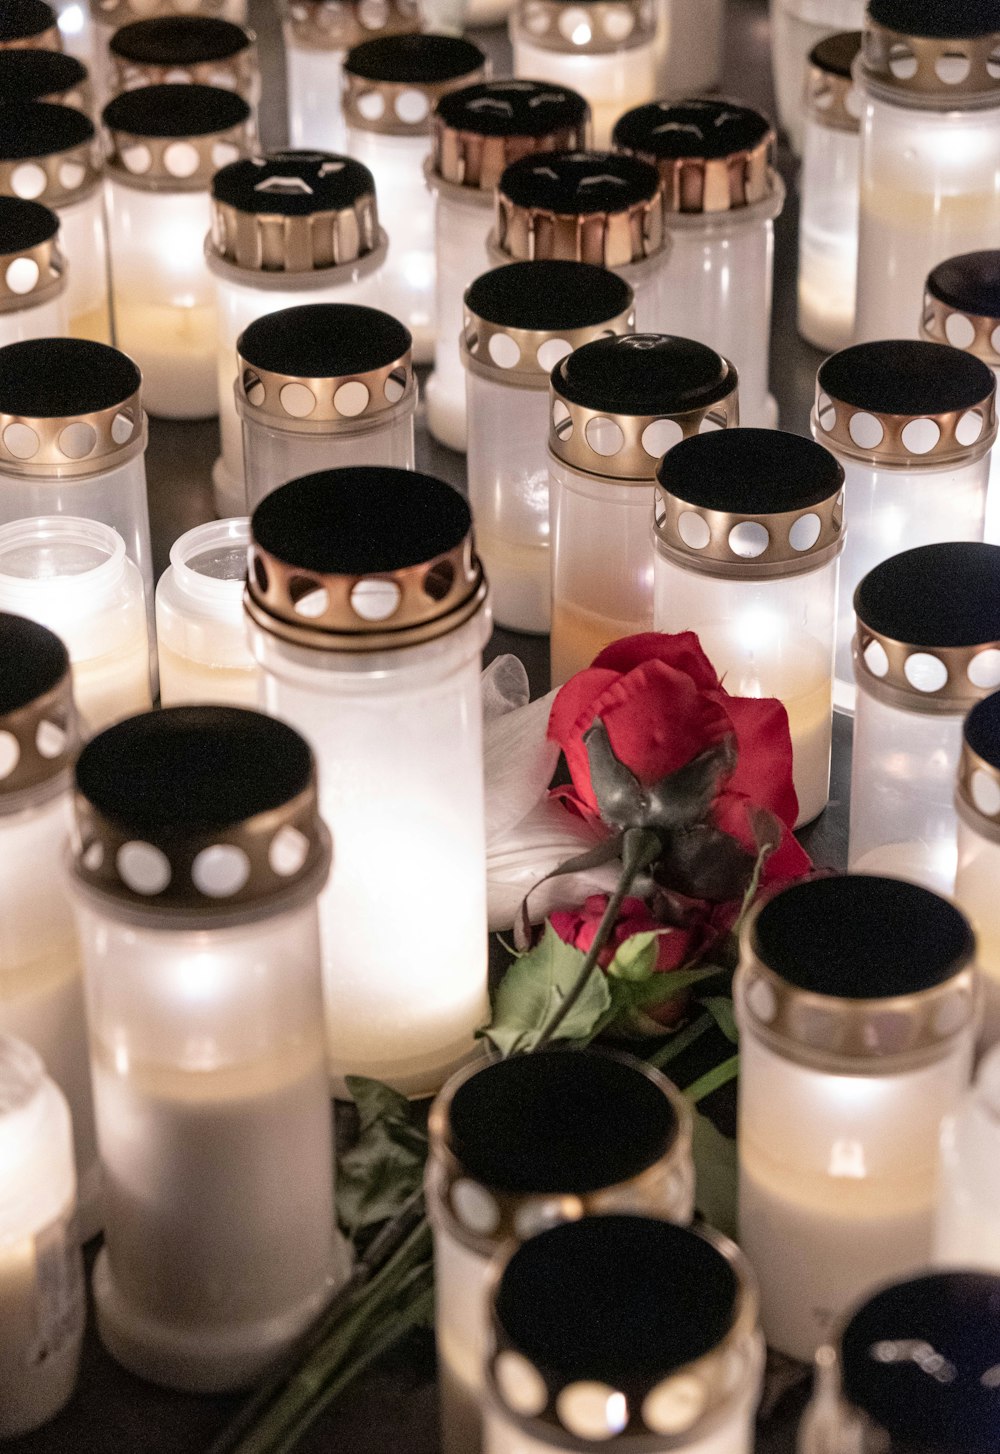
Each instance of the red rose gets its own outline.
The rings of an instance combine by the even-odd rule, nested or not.
[[[634,935],[658,930],[656,973],[667,973],[677,970],[690,962],[705,946],[704,925],[694,924],[666,929],[655,920],[643,900],[627,896],[622,903],[618,919],[598,958],[600,968],[607,970],[620,946]],[[609,895],[591,895],[577,910],[552,912],[549,922],[561,939],[585,953],[590,949],[609,901]],[[649,1014],[668,1029],[682,1018],[688,999],[688,992],[682,992],[676,999],[649,1010]]]

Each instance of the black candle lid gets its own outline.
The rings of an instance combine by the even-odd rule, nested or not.
[[[559,396],[572,403],[621,415],[676,415],[707,408],[730,395],[735,388],[733,370],[718,352],[694,340],[664,334],[642,334],[595,341],[571,355],[556,368],[552,382]]]
[[[994,692],[971,709],[965,720],[963,732],[964,740],[975,754],[992,767],[1000,770],[1000,692]]]
[[[59,247],[59,219],[55,213],[41,204],[14,197],[0,196],[0,314],[35,306],[60,293],[66,285],[65,262]]]
[[[526,209],[540,209],[562,216],[584,216],[606,212],[620,213],[639,203],[651,202],[659,193],[659,180],[655,168],[640,159],[617,153],[592,151],[576,151],[526,157],[508,167],[501,177],[499,189],[502,197],[515,207]]]
[[[483,67],[485,60],[484,52],[472,42],[458,37],[426,33],[412,33],[389,36],[380,36],[354,47],[348,54],[344,63],[346,70],[366,80],[396,85],[435,86],[443,82],[457,80]]]
[[[539,137],[570,128],[584,127],[589,114],[589,106],[584,97],[572,89],[552,83],[514,78],[483,81],[448,93],[437,103],[437,115],[443,126],[453,131],[465,132],[484,137]]]
[[[956,806],[959,815],[979,834],[995,842],[1000,842],[1000,691],[994,691],[971,709],[964,723],[962,748],[957,777]],[[1000,651],[997,656],[1000,667]]]
[[[913,36],[946,39],[961,39],[989,35],[1000,31],[1000,6],[996,0],[963,0],[959,3],[950,3],[946,0],[869,0],[868,17],[880,25],[900,33]]]
[[[1000,322],[1000,249],[969,253],[947,259],[936,266],[929,275],[926,288],[932,295],[950,307]]]
[[[985,1272],[949,1271],[930,1273],[879,1291],[854,1313],[841,1334],[840,1351],[843,1391],[848,1401],[865,1414],[899,1454],[996,1454],[1000,1439],[1000,1278]]]
[[[86,67],[75,57],[61,52],[33,49],[0,50],[0,96],[5,104],[17,104],[61,97],[87,82],[88,74]]]
[[[244,50],[252,43],[247,31],[240,26],[218,17],[195,15],[163,15],[146,20],[136,21],[116,30],[109,41],[109,50],[118,57],[145,66],[189,66],[205,62],[229,59]]]
[[[470,286],[465,295],[466,306],[476,317],[505,328],[556,333],[596,327],[629,310],[633,299],[631,286],[613,272],[595,265],[573,261],[547,260],[535,262],[516,262],[493,269],[479,276]]]
[[[31,620],[10,613],[0,612],[0,728],[6,729],[6,718],[50,693],[65,677],[69,668],[68,653],[60,638],[49,629]]]
[[[773,128],[767,118],[753,108],[716,98],[695,98],[690,100],[649,102],[624,113],[615,124],[613,136],[615,148],[661,159],[692,158],[716,159],[752,151],[773,137]]]
[[[354,159],[331,153],[291,150],[240,159],[219,170],[212,180],[212,193],[215,200],[244,214],[302,216],[324,211],[339,211],[353,207],[362,197],[374,195],[375,183],[370,169]]]
[[[77,109],[52,103],[31,101],[16,105],[0,105],[0,162],[6,162],[45,157],[87,145],[95,140],[94,126],[87,116]]]
[[[847,80],[851,79],[853,66],[861,47],[862,31],[842,31],[825,36],[813,47],[809,55],[810,65],[831,75]]]
[[[106,105],[102,114],[104,125],[111,131],[140,137],[162,139],[188,138],[215,135],[243,125],[251,118],[250,108],[242,97],[218,87],[184,84],[170,84],[142,87],[120,94]]]
[[[67,650],[58,636],[44,626],[14,614],[0,613],[0,809],[15,805],[19,794],[57,777],[68,767],[77,748],[77,726],[73,703],[70,665]]]
[[[57,17],[52,7],[43,0],[5,0],[0,10],[0,45],[9,45],[43,35],[57,26]]]
[[[0,256],[7,256],[32,249],[54,238],[59,230],[59,217],[50,209],[36,202],[0,196]]]

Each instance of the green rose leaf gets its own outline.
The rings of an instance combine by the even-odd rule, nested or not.
[[[739,1033],[735,1018],[732,1000],[725,996],[706,996],[699,1001],[712,1017],[719,1029],[728,1040],[734,1044],[738,1043]]]
[[[735,1140],[723,1135],[706,1115],[694,1112],[693,1154],[696,1177],[696,1204],[698,1212],[712,1226],[734,1240],[737,1233],[737,1148]]]
[[[654,971],[657,959],[659,933],[655,930],[635,934],[622,942],[618,947],[607,971],[608,977],[634,982],[646,982]]]
[[[354,1076],[347,1078],[348,1088],[358,1108],[359,1132],[357,1143],[339,1158],[337,1174],[337,1218],[351,1239],[363,1230],[396,1216],[422,1183],[427,1151],[427,1135],[414,1120],[414,1109],[406,1098],[378,1081]]]
[[[581,951],[565,943],[546,921],[543,935],[537,946],[520,956],[507,971],[496,993],[491,1024],[481,1031],[503,1056],[530,1051],[537,1045],[546,1027],[578,980],[585,958]],[[602,971],[595,965],[578,1000],[556,1031],[555,1039],[588,1041],[611,1007],[611,999],[608,984]]]

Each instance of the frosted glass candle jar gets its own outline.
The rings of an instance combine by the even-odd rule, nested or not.
[[[957,828],[954,795],[962,738],[962,717],[977,700],[1000,686],[1000,548],[979,543],[948,542],[907,551],[880,564],[863,579],[853,598],[858,625],[854,650],[858,690],[852,766],[849,864],[852,870],[902,876],[950,896],[955,884]]]
[[[639,1212],[687,1225],[693,1213],[694,1173],[691,1158],[691,1113],[687,1102],[657,1071],[630,1059],[585,1051],[578,1054],[544,1053],[512,1058],[461,1072],[448,1083],[431,1109],[426,1193],[435,1239],[436,1316],[443,1454],[473,1454],[480,1446],[483,1359],[487,1348],[490,1258],[544,1227],[600,1212]]]
[[[799,231],[798,332],[813,346],[830,352],[846,347],[853,338],[857,268],[859,191],[859,96],[852,82],[852,67],[861,46],[861,32],[839,32],[820,42],[812,51],[807,75]]]
[[[463,299],[467,288],[486,268],[488,239],[493,223],[493,195],[505,167],[522,156],[586,146],[589,113],[587,103],[576,92],[530,80],[490,80],[448,94],[440,99],[432,119],[432,149],[426,177],[436,197],[436,287],[437,333],[433,371],[426,384],[427,425],[434,437],[450,448],[463,453],[466,447],[466,392],[460,349],[463,326]]]
[[[0,729],[8,746],[6,771],[0,781],[0,893],[5,907],[0,927],[0,1034],[16,1036],[33,1046],[66,1097],[72,1116],[79,1204],[78,1229],[83,1241],[100,1228],[99,1176],[80,957],[70,903],[58,870],[71,823],[71,765],[79,744],[66,648],[49,630],[23,618],[0,613]]]
[[[347,158],[321,153],[288,152],[238,161],[217,172],[212,182],[212,232],[206,244],[206,259],[216,281],[218,384],[222,452],[213,469],[213,491],[218,515],[245,513],[247,501],[239,402],[237,343],[252,322],[295,305],[300,316],[309,305],[359,302],[378,293],[379,270],[386,256],[387,240],[379,226],[374,181],[367,168]]]
[[[621,1214],[593,1216],[554,1227],[521,1244],[505,1264],[495,1263],[491,1349],[486,1368],[485,1454],[579,1454],[599,1447],[634,1454],[751,1454],[764,1359],[755,1283],[747,1261],[731,1242],[704,1225],[694,1231],[649,1217]]]
[[[328,0],[281,0],[287,85],[289,139],[292,147],[344,152],[347,142],[342,104],[343,64],[347,51],[376,35],[408,33],[420,30],[420,13],[416,0],[385,0],[378,6],[365,5],[364,0],[352,0],[348,3],[332,3]]]
[[[833,659],[837,612],[838,557],[842,548],[843,471],[829,451],[795,434],[739,428],[688,438],[668,451],[659,467],[655,535],[654,630],[669,633],[694,631],[727,690],[738,697],[777,697],[786,708],[793,751],[793,779],[799,805],[798,825],[815,819],[828,802],[831,748]]]
[[[293,481],[271,494],[254,510],[247,602],[253,651],[263,668],[263,701],[267,710],[297,725],[319,755],[324,814],[337,824],[337,870],[321,901],[328,1059],[334,1089],[343,1096],[346,1075],[359,1074],[386,1081],[408,1095],[432,1092],[473,1053],[475,1032],[487,1017],[485,863],[480,656],[491,627],[482,568],[473,550],[470,510],[461,495],[437,479],[413,472],[373,467],[329,471]],[[383,847],[388,842],[405,866],[387,895]]]
[[[654,102],[625,113],[614,128],[615,149],[639,156],[657,167],[661,176],[668,243],[662,271],[663,302],[656,328],[705,343],[731,360],[739,372],[741,421],[753,427],[774,427],[778,408],[768,389],[773,259],[773,225],[784,204],[784,186],[772,164],[775,139],[769,121],[755,110],[711,98],[678,103]]]
[[[653,0],[579,0],[520,0],[509,21],[515,76],[536,78],[561,87],[572,88],[585,97],[591,109],[593,145],[598,148],[608,148],[614,123],[629,104],[652,99],[657,93],[656,16]]]
[[[946,11],[911,6],[904,0],[874,0],[869,6],[858,80],[864,94],[860,157],[860,218],[855,339],[916,338],[925,280],[932,267],[946,258],[992,245],[1000,230],[1000,173],[995,160],[1000,141],[1000,75],[991,57],[1000,40],[1000,21],[992,6],[953,6]],[[915,33],[922,19],[934,36]]]
[[[488,573],[494,616],[498,624],[513,630],[540,633],[549,631],[551,601],[548,457],[549,375],[555,364],[573,350],[600,337],[630,332],[634,325],[633,293],[629,285],[610,270],[579,262],[543,261],[507,264],[479,277],[466,292],[462,351],[468,400],[468,487],[476,528],[477,547]]]
[[[753,914],[743,930],[734,997],[741,1038],[739,1125],[739,1240],[761,1283],[762,1321],[769,1346],[801,1361],[810,1359],[845,1309],[872,1287],[928,1265],[931,1249],[940,1126],[969,1083],[975,1036],[974,936],[955,906],[925,889],[893,879],[849,875],[801,881],[775,895]]]
[[[126,555],[124,541],[112,527],[87,519],[58,515],[14,522],[0,528],[0,610],[23,615],[48,627],[64,641],[71,659],[74,695],[85,730],[90,734],[118,719],[151,707],[150,654],[142,577],[136,565]]]
[[[431,150],[431,116],[435,103],[445,93],[484,79],[487,72],[486,56],[475,44],[449,35],[401,34],[368,41],[351,49],[344,63],[344,110],[348,153],[369,168],[375,178],[383,223],[393,244],[379,280],[378,304],[408,327],[413,338],[414,360],[419,364],[432,362],[436,335],[434,199],[425,182],[424,167]]]
[[[501,265],[511,261],[567,260],[585,262],[612,269],[633,289],[637,324],[644,331],[661,330],[666,309],[663,265],[668,245],[663,224],[662,188],[655,168],[636,158],[609,152],[585,151],[552,153],[543,158],[527,157],[505,169],[498,187],[496,224],[489,243],[490,262]]]
[[[282,1356],[312,1322],[347,1269],[334,1223],[332,1125],[324,1062],[316,896],[330,869],[330,839],[318,815],[314,759],[293,729],[255,712],[219,707],[182,707],[137,716],[95,737],[78,759],[72,877],[85,969],[105,1213],[105,1245],[93,1272],[99,1334],[113,1357],[143,1378],[193,1392],[220,1392],[249,1386]]]
[[[0,349],[0,523],[64,514],[97,521],[116,529],[143,579],[149,637],[150,679],[155,696],[156,676],[153,570],[144,457],[147,429],[140,393],[141,376],[133,361],[114,348],[84,340],[52,338],[22,342]]]
[[[878,1291],[839,1328],[834,1342],[817,1353],[815,1392],[803,1418],[798,1447],[801,1454],[871,1454],[919,1449],[922,1454],[982,1454],[993,1447],[1000,1410],[1000,1396],[992,1371],[1000,1360],[996,1313],[1000,1290],[1000,1278],[983,1272],[932,1272]]]
[[[846,546],[842,557],[834,700],[838,709],[853,711],[855,697],[852,658],[854,630],[853,597],[860,580],[879,563],[907,548],[944,540],[982,540],[991,448],[996,436],[995,379],[986,364],[953,350],[922,342],[880,341],[848,348],[826,360],[818,370],[815,408],[811,420],[813,436],[840,459],[846,474],[845,509]]]
[[[161,705],[168,706],[205,702],[235,706],[256,706],[259,692],[257,667],[246,639],[242,599],[245,580],[249,527],[246,517],[209,522],[185,533],[171,546],[170,563],[157,584],[156,603]]]
[[[50,209],[36,203],[0,195],[0,347],[25,340],[63,334],[66,330],[68,316],[66,306],[66,264],[59,245],[59,219]]]
[[[725,0],[655,0],[657,77],[656,95],[675,97],[691,96],[718,89],[722,80],[725,31]]]
[[[738,423],[738,379],[733,366],[712,350],[690,340],[639,333],[596,341],[576,350],[556,366],[551,377],[549,450],[552,599],[551,638],[551,683],[555,687],[586,666],[613,640],[652,629],[654,593],[653,513],[657,462],[681,438],[709,429],[731,427]]]
[[[144,402],[150,414],[173,419],[208,418],[218,413],[216,312],[214,283],[205,259],[204,244],[211,220],[209,185],[214,172],[253,147],[251,109],[238,94],[215,87],[180,83],[148,86],[118,95],[104,108],[103,123],[109,135],[108,204],[117,342],[143,369]]]
[[[984,1268],[1000,1275],[1000,1074],[1000,1047],[995,1046],[980,1063],[976,1079],[952,1116],[947,1119],[942,1130],[939,1197],[935,1227],[934,1260],[935,1265]],[[982,951],[977,933],[977,950]]]
[[[59,215],[61,248],[68,262],[67,301],[70,334],[106,344],[111,342],[108,273],[108,248],[101,181],[102,161],[93,123],[79,110],[42,101],[0,107],[0,194],[39,201]]]
[[[31,1432],[58,1414],[69,1400],[76,1382],[85,1321],[83,1266],[73,1224],[76,1202],[71,1123],[66,1101],[34,1050],[18,1039],[0,1033],[0,1378],[0,1438],[8,1439]]]
[[[994,692],[972,708],[964,722],[955,803],[958,819],[958,856],[954,898],[971,920],[977,936],[977,959],[983,994],[982,1044],[989,1046],[1000,1041],[1000,907],[996,891],[1000,869],[1000,694]]]
[[[802,153],[805,121],[803,89],[810,53],[815,45],[834,32],[862,28],[865,15],[865,0],[770,0],[772,69],[779,121],[796,156]]]
[[[221,17],[198,14],[160,15],[126,24],[112,34],[108,50],[110,96],[147,85],[178,83],[195,83],[233,91],[243,97],[255,113],[259,101],[261,85],[255,34]]]
[[[0,50],[0,94],[8,104],[41,101],[68,106],[91,115],[93,102],[87,69],[77,58],[57,51],[41,50]]]
[[[0,49],[45,49],[56,51],[61,49],[61,40],[55,10],[43,0],[8,0],[0,20]]]
[[[414,417],[418,390],[412,365],[410,332],[393,317],[372,308],[340,303],[289,308],[262,316],[241,335],[238,344],[237,407],[242,418],[247,469],[247,499],[251,511],[273,490],[293,479],[322,470],[363,465],[386,465],[398,470],[414,468]]]

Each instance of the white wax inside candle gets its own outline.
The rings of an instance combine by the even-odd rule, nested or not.
[[[799,236],[798,317],[799,332],[813,345],[832,353],[849,345],[853,337],[857,266],[859,191],[859,139],[857,134],[829,127],[810,119],[806,123],[801,189],[802,195]]]
[[[109,300],[108,247],[104,213],[102,188],[98,185],[87,197],[59,209],[60,243],[68,263],[66,297],[70,333],[74,336],[108,344],[112,342]]]

